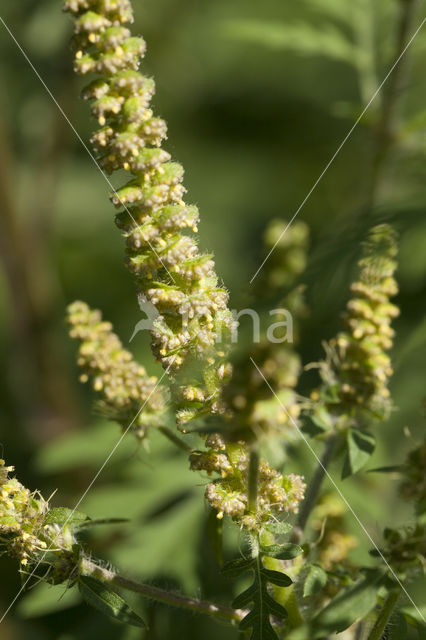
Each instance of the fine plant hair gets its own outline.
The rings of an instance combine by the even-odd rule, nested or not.
[[[14,475],[14,468],[0,459],[0,543],[4,552],[17,560],[25,585],[41,581],[79,589],[84,600],[102,613],[124,624],[146,628],[146,622],[122,598],[127,589],[145,598],[219,619],[235,627],[235,636],[255,640],[307,640],[333,637],[344,630],[348,639],[378,640],[410,625],[422,635],[426,627],[421,615],[406,612],[407,592],[404,585],[424,570],[426,554],[426,442],[418,443],[399,465],[375,470],[397,476],[400,498],[413,504],[411,523],[401,528],[385,527],[379,547],[370,550],[371,563],[359,566],[350,554],[358,539],[348,530],[341,500],[322,486],[331,462],[340,464],[342,480],[364,471],[393,408],[389,384],[392,374],[393,323],[400,311],[396,304],[398,235],[388,223],[372,224],[358,250],[357,273],[348,289],[349,298],[337,334],[325,341],[322,361],[303,364],[299,350],[303,321],[309,312],[303,280],[309,257],[309,227],[302,221],[271,220],[264,232],[265,256],[274,248],[252,292],[261,320],[261,339],[256,345],[244,340],[232,346],[235,322],[228,305],[228,292],[216,272],[212,254],[203,252],[196,237],[199,209],[184,200],[183,169],[165,147],[167,125],[151,108],[155,82],[138,71],[146,48],[144,38],[132,36],[133,11],[130,0],[66,0],[64,8],[73,18],[74,71],[88,79],[82,94],[99,126],[90,139],[99,165],[105,173],[128,172],[129,181],[109,195],[116,212],[115,221],[125,240],[125,261],[135,281],[137,295],[158,309],[150,329],[152,357],[164,367],[162,377],[149,376],[150,363],[139,364],[100,312],[78,300],[66,309],[70,336],[78,345],[77,361],[81,382],[92,386],[96,411],[119,425],[124,437],[147,443],[156,430],[184,453],[196,484],[203,480],[219,571],[236,585],[233,602],[210,602],[126,578],[105,560],[93,556],[82,533],[96,525],[120,522],[107,513],[102,521],[67,507],[54,507],[37,492],[31,492]],[[323,452],[315,473],[294,474],[291,456],[300,433]],[[270,305],[290,311],[294,324],[293,343],[271,341],[266,321]],[[240,534],[241,555],[223,560],[223,522]],[[302,396],[298,389],[304,367],[317,373],[313,388]],[[378,137],[376,179],[392,145]],[[404,25],[411,0],[404,0],[400,15]],[[371,186],[369,206],[374,206],[377,183]],[[391,114],[385,109],[383,126],[390,127]],[[391,88],[388,95],[391,113],[396,98]]]

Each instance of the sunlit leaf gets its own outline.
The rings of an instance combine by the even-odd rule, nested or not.
[[[347,451],[343,466],[342,475],[342,479],[343,479],[359,471],[366,463],[374,451],[376,442],[374,436],[366,432],[355,429],[349,429],[347,435]]]

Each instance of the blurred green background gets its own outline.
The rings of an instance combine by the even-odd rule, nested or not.
[[[166,147],[185,167],[189,199],[201,207],[200,244],[215,252],[218,272],[231,292],[231,307],[244,305],[250,290],[249,282],[262,260],[261,236],[267,222],[275,217],[291,218],[387,72],[394,57],[398,0],[297,0],[135,0],[135,31],[144,35],[149,51],[142,68],[157,81],[155,108],[170,124]],[[78,384],[74,346],[68,338],[63,319],[66,305],[77,297],[101,309],[126,344],[140,316],[131,278],[123,264],[123,243],[114,225],[107,184],[8,33],[0,23],[0,247],[2,266],[0,282],[0,346],[3,365],[0,371],[0,443],[8,464],[15,464],[20,481],[48,496],[58,488],[51,504],[73,507],[120,435],[118,427],[92,414],[90,392]],[[424,364],[426,360],[426,180],[426,124],[426,30],[419,33],[408,54],[397,111],[398,141],[388,159],[373,210],[366,208],[377,136],[373,133],[381,108],[376,100],[298,216],[311,226],[312,242],[306,279],[310,316],[302,327],[301,348],[304,364],[322,357],[321,341],[336,333],[364,232],[376,221],[390,221],[401,236],[398,301],[403,313],[396,322],[395,373],[391,386],[396,408],[389,422],[381,426],[374,465],[398,463],[424,432]],[[231,599],[233,585],[221,578],[208,540],[207,513],[202,497],[205,479],[187,471],[187,460],[154,434],[147,449],[126,438],[80,507],[93,517],[127,517],[130,523],[97,531],[88,541],[94,553],[136,578],[226,603]],[[236,638],[238,633],[209,620],[133,599],[134,607],[148,618],[151,630],[145,633],[112,624],[80,602],[76,592],[42,585],[23,595],[1,625],[1,640],[83,640],[96,637],[119,639]],[[72,20],[61,12],[61,0],[2,0],[0,13],[85,142],[92,129],[87,105],[78,99],[83,82],[73,76],[69,42]],[[396,501],[396,483],[390,476],[364,475],[346,480],[341,488],[378,544],[384,524],[406,524],[412,517],[409,507]],[[21,586],[14,561],[1,558],[0,616]],[[311,476],[315,463],[302,442],[285,468]],[[150,372],[155,372],[146,336],[139,334],[132,347]],[[370,544],[349,515],[348,526],[361,540],[354,557],[367,562]],[[310,372],[302,377],[300,391],[307,393],[316,376]],[[237,553],[237,539],[226,530],[227,553]],[[406,585],[422,605],[421,584]],[[412,25],[419,24],[426,6],[421,2]]]

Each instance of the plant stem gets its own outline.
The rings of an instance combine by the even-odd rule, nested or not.
[[[149,585],[135,582],[121,576],[114,572],[99,566],[87,559],[83,559],[81,566],[81,574],[97,579],[108,584],[140,594],[148,598],[168,605],[186,609],[191,611],[238,622],[247,614],[247,611],[225,607],[211,603],[207,601],[200,600],[169,592],[165,590]]]
[[[399,598],[401,592],[401,588],[396,588],[390,592],[385,601],[382,609],[368,637],[368,640],[379,640],[381,639],[389,619],[396,605]]]
[[[164,426],[160,426],[159,429],[160,432],[180,449],[188,453],[192,451],[192,448],[185,442],[180,438],[169,428]]]
[[[256,512],[257,508],[258,485],[259,467],[259,452],[255,446],[250,450],[250,455],[248,473],[248,507],[251,512]]]
[[[339,435],[335,433],[330,435],[326,443],[322,456],[311,481],[309,485],[309,488],[300,510],[293,534],[294,539],[300,539],[312,510],[316,504],[320,489],[329,464],[333,456]]]
[[[288,613],[288,623],[291,628],[300,627],[303,623],[303,618],[300,611],[294,588],[294,584],[287,587],[281,587],[272,585],[272,589],[274,598],[278,603],[285,607]],[[282,572],[284,561],[275,558],[264,556],[263,563],[266,568]],[[261,534],[260,541],[263,545],[270,545],[276,542],[273,534],[264,530]],[[293,578],[294,564],[291,572],[289,572],[290,577]]]

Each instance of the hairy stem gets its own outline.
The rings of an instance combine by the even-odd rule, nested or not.
[[[380,640],[382,637],[387,624],[400,596],[401,591],[400,587],[390,592],[385,601],[382,609],[368,637],[368,640]]]
[[[82,564],[81,570],[83,575],[90,576],[108,584],[140,594],[152,600],[169,605],[212,616],[238,622],[247,614],[247,611],[225,607],[211,603],[207,601],[200,600],[173,593],[167,591],[147,584],[139,583],[123,577],[114,572],[99,566],[89,560],[85,559]]]
[[[333,434],[328,437],[322,456],[311,481],[305,498],[302,504],[295,527],[293,537],[296,539],[300,539],[312,510],[315,507],[323,480],[334,453],[338,439],[338,434]]]

